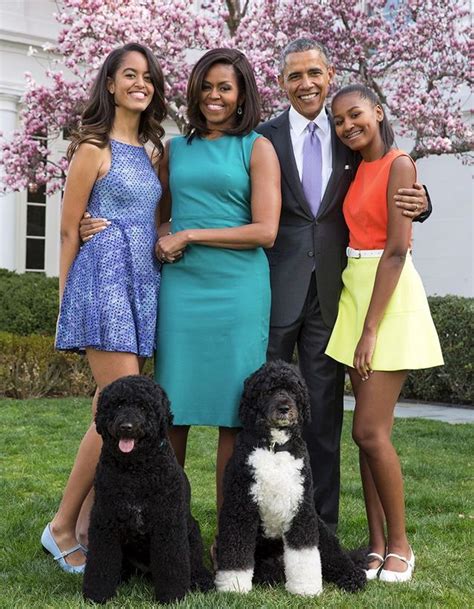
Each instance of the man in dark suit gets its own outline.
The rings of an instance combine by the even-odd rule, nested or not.
[[[290,108],[275,118],[259,126],[257,130],[272,142],[279,158],[282,174],[282,210],[279,231],[275,244],[267,253],[269,259],[272,293],[272,307],[268,358],[290,361],[297,346],[299,366],[308,386],[312,409],[312,422],[305,431],[315,486],[315,504],[320,515],[332,529],[336,529],[338,518],[340,475],[340,439],[343,415],[344,367],[324,354],[337,314],[339,298],[342,286],[341,275],[346,263],[346,248],[348,244],[348,232],[342,212],[342,204],[360,159],[337,139],[332,121],[324,106],[334,71],[323,46],[311,40],[299,39],[289,44],[283,52],[280,68],[279,83],[289,99]],[[400,194],[401,204],[408,215],[416,215],[417,211],[426,209],[426,197],[420,185]],[[317,159],[308,171],[306,140],[314,129],[318,139]],[[313,190],[320,191],[314,202]]]

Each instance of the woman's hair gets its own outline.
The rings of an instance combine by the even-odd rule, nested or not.
[[[67,157],[69,162],[81,143],[86,142],[104,148],[109,144],[109,135],[112,128],[115,116],[115,107],[114,96],[108,90],[108,79],[113,79],[127,54],[131,52],[140,52],[147,61],[150,78],[154,88],[152,99],[148,106],[141,114],[139,125],[139,138],[142,143],[151,141],[161,156],[163,149],[161,139],[165,133],[161,124],[167,114],[164,95],[164,78],[162,70],[156,58],[149,49],[138,43],[129,43],[112,51],[106,58],[97,75],[92,87],[90,97],[81,116],[79,128],[71,134],[72,141],[68,148]]]
[[[362,99],[366,99],[374,106],[378,105],[383,111],[384,115],[382,120],[380,123],[380,129],[382,140],[384,144],[384,153],[386,154],[392,147],[395,139],[393,130],[386,116],[386,114],[382,104],[378,97],[373,90],[366,86],[361,84],[352,84],[339,89],[334,96],[332,100],[332,105],[339,98],[348,94],[357,93]]]
[[[235,135],[247,135],[260,123],[261,111],[260,99],[252,67],[243,53],[234,49],[218,48],[208,52],[200,58],[193,68],[187,85],[187,111],[188,125],[186,131],[189,144],[196,135],[202,137],[209,134],[205,118],[200,109],[200,102],[204,81],[211,67],[217,64],[229,65],[233,67],[237,79],[239,95],[244,97],[241,106],[242,113],[235,115],[235,126],[229,129],[224,130],[224,133]]]

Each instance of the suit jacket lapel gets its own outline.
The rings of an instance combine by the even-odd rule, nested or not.
[[[300,179],[294,155],[290,134],[290,128],[288,110],[284,112],[274,121],[273,127],[277,130],[273,140],[280,162],[281,169],[296,199],[310,218],[313,218],[312,212],[306,199]]]

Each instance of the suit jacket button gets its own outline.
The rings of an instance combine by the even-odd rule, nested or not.
[[[310,257],[314,257],[314,252],[310,250],[310,251],[307,252],[307,256]]]

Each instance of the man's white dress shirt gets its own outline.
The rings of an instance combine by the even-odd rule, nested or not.
[[[321,142],[322,162],[322,196],[323,196],[332,172],[332,156],[331,129],[329,119],[324,107],[317,117],[313,121],[317,126],[316,132]],[[308,129],[309,120],[300,114],[290,105],[289,115],[290,131],[290,135],[295,159],[300,179],[302,179],[303,163],[303,148],[304,142]]]

